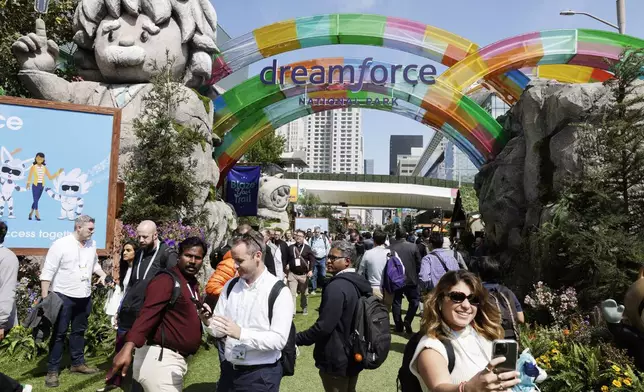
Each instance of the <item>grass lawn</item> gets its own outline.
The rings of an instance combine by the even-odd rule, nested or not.
[[[69,392],[94,391],[103,385],[105,373],[98,374],[94,376],[85,376],[72,374],[66,369],[61,372],[60,377],[61,385],[57,388],[45,388],[44,383],[44,377],[46,373],[46,358],[41,358],[31,363],[14,363],[0,362],[0,371],[16,379],[22,383],[31,383],[34,387],[34,391],[54,391]],[[366,392],[375,391],[395,391],[397,373],[402,361],[402,353],[408,337],[392,333],[392,340],[391,351],[386,361],[379,369],[363,371],[359,378],[357,390]],[[186,378],[184,392],[214,392],[219,375],[219,363],[217,351],[214,347],[209,350],[201,349],[189,362],[189,370]],[[286,392],[323,392],[322,386],[317,369],[314,364],[313,355],[313,346],[308,347],[300,347],[300,355],[297,360],[295,376],[283,378],[280,390]],[[319,313],[314,310],[319,307],[321,296],[309,296],[309,314],[305,316],[298,313],[295,318],[296,327],[299,332],[313,325]],[[111,364],[111,358],[100,357],[87,359],[89,363],[107,371]],[[413,325],[414,331],[418,331],[420,318],[416,317]],[[69,367],[69,358],[66,352],[63,366]],[[407,308],[407,302],[403,302],[403,309]]]

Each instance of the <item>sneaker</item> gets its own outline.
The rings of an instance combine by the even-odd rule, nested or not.
[[[59,382],[58,373],[56,372],[48,372],[45,378],[45,385],[48,387],[57,387],[59,386]]]
[[[21,385],[22,389],[22,392],[32,392],[32,385],[26,384],[28,385]]]
[[[100,370],[96,368],[89,367],[85,364],[81,364],[83,365],[73,366],[70,368],[70,372],[75,373],[87,374],[88,375],[95,374],[100,372]]]
[[[304,315],[308,315],[308,310],[307,308],[303,308],[302,313]]]

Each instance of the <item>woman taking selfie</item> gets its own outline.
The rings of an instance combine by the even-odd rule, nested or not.
[[[425,302],[421,328],[422,337],[417,347],[409,369],[418,379],[424,392],[454,392],[507,391],[520,382],[517,371],[500,372],[494,368],[506,360],[503,356],[492,360],[492,348],[494,339],[503,339],[504,331],[501,326],[501,316],[494,303],[488,301],[488,293],[477,276],[465,270],[447,272],[440,280]],[[441,339],[454,348],[454,368],[450,375],[448,368],[448,357],[447,350]]]

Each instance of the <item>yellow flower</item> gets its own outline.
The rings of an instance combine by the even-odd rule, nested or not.
[[[621,382],[617,380],[613,380],[612,383],[615,387],[620,388],[622,386]]]
[[[551,352],[553,354],[557,354],[560,352],[556,349],[552,349]]]
[[[601,391],[604,392],[608,392],[609,389],[608,386],[604,385],[601,387]]]
[[[614,365],[613,364],[611,368],[616,372],[619,373],[621,370],[618,366]]]
[[[631,386],[632,384],[630,379],[628,378],[627,378],[623,380],[624,384],[628,386]]]

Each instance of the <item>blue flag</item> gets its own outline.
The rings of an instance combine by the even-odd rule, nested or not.
[[[258,195],[259,181],[261,174],[261,168],[258,166],[236,166],[231,169],[226,178],[226,201],[234,207],[238,216],[256,216],[258,209]]]

